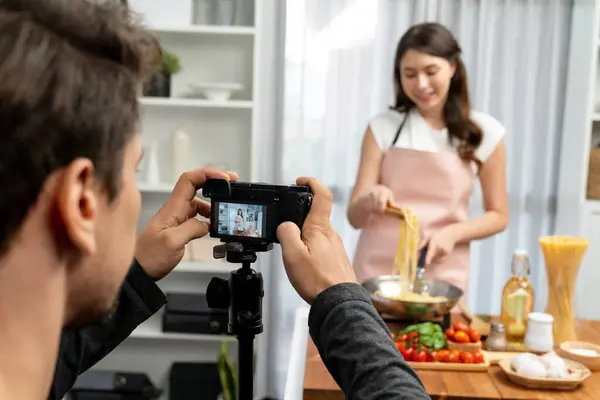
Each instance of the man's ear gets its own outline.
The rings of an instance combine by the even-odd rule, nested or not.
[[[69,239],[78,250],[87,255],[94,253],[96,249],[95,230],[98,211],[98,194],[95,190],[94,167],[89,159],[80,158],[73,161],[66,167],[57,192],[57,207],[64,224],[66,234]]]

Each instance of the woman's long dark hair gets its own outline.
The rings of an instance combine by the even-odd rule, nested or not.
[[[456,66],[455,73],[451,80],[446,102],[443,111],[443,116],[448,132],[450,144],[457,144],[457,151],[462,160],[476,163],[477,167],[481,168],[481,161],[475,156],[475,152],[482,142],[483,133],[480,127],[470,119],[470,107],[466,69],[461,57],[461,48],[451,32],[445,27],[437,23],[421,23],[413,26],[403,35],[398,44],[394,64],[394,80],[396,95],[395,104],[393,108],[401,112],[407,112],[417,106],[404,92],[401,82],[400,62],[404,54],[411,49],[437,57],[444,58]]]

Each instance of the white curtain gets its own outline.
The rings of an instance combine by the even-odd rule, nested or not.
[[[509,277],[512,252],[519,248],[530,252],[531,277],[536,289],[536,309],[542,309],[546,301],[544,268],[537,240],[539,236],[553,233],[558,155],[558,145],[561,135],[563,100],[571,19],[572,0],[288,0],[286,6],[285,87],[280,181],[290,182],[300,175],[316,176],[333,190],[335,199],[332,222],[342,236],[349,254],[353,256],[358,233],[347,222],[346,209],[358,166],[361,141],[369,119],[392,104],[392,66],[397,41],[410,25],[424,21],[438,21],[451,29],[461,44],[468,73],[473,108],[489,113],[502,122],[507,129],[508,187],[511,216],[506,232],[473,244],[472,254],[469,304],[478,313],[499,313],[502,287]],[[282,268],[274,268],[275,302],[271,304],[270,361],[271,391],[275,397],[282,398],[295,309],[303,303],[289,285]],[[478,184],[470,204],[472,217],[482,213],[482,198]]]

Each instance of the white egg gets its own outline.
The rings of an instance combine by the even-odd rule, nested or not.
[[[520,366],[524,363],[533,361],[537,360],[538,357],[534,354],[530,353],[521,353],[512,358],[511,362],[511,366],[513,370],[517,371],[519,367]]]
[[[521,363],[516,370],[517,374],[527,377],[534,378],[543,378],[547,376],[547,371],[543,364],[539,360],[533,359],[535,360],[528,360]]]
[[[547,377],[550,378],[556,378],[558,379],[567,378],[569,374],[568,370],[566,367],[554,366],[547,369]]]
[[[539,358],[540,360],[548,370],[552,368],[565,369],[566,369],[566,365],[563,359],[556,354],[554,351],[547,353],[540,357]]]

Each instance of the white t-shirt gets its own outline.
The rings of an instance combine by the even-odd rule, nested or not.
[[[442,152],[451,151],[456,152],[456,148],[449,144],[447,129],[436,130],[431,127],[415,108],[410,113],[394,147],[398,147],[431,152]],[[482,141],[475,153],[476,157],[483,163],[486,161],[505,134],[505,128],[493,117],[485,113],[471,110],[471,119],[482,129],[483,135]],[[374,117],[370,122],[370,127],[376,141],[383,151],[388,151],[404,118],[404,114],[393,110],[389,110]]]

